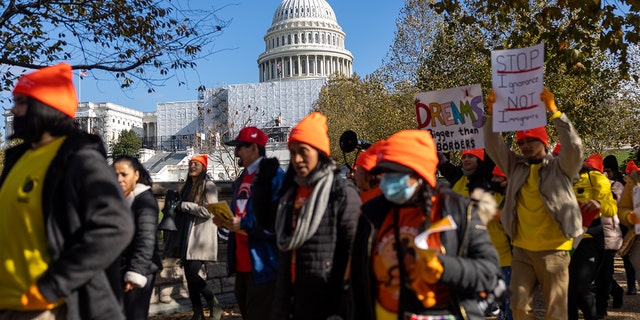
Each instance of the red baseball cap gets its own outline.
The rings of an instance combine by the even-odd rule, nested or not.
[[[237,137],[233,140],[224,143],[227,145],[232,146],[237,146],[244,143],[254,143],[260,146],[265,147],[268,139],[268,136],[262,131],[256,127],[246,127],[241,129]]]

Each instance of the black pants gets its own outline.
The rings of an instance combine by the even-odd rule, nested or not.
[[[242,316],[244,320],[256,320],[263,319],[272,313],[273,300],[275,296],[275,281],[268,282],[263,284],[255,285],[253,281],[253,277],[251,272],[237,272],[235,279],[235,296],[239,306]]]
[[[568,309],[568,320],[574,320],[578,319],[578,308],[582,311],[585,320],[597,319],[596,308],[593,294],[590,289],[590,286],[597,273],[600,268],[604,253],[603,245],[599,243],[593,238],[583,238],[580,243],[572,255],[569,267]]]
[[[199,295],[202,295],[206,301],[210,301],[214,299],[214,294],[207,284],[205,280],[198,274],[204,261],[194,260],[183,260],[183,266],[184,270],[189,294],[189,298],[192,304],[192,308],[202,308],[203,305]]]
[[[135,289],[125,293],[123,299],[126,318],[128,320],[146,320],[148,316],[150,304],[150,300],[155,282],[156,273],[155,272],[146,276],[147,282],[144,287]]]
[[[596,300],[596,309],[599,313],[603,313],[608,309],[609,295],[620,296],[624,294],[623,290],[613,278],[614,268],[614,261],[617,250],[605,250],[602,263],[602,266],[595,279],[595,283],[597,291],[595,296]]]

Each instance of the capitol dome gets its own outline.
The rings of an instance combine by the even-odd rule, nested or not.
[[[283,0],[274,13],[272,23],[265,36],[265,51],[258,57],[259,73],[259,82],[282,80],[294,80],[310,78],[325,78],[334,73],[338,73],[348,76],[352,74],[353,55],[345,48],[344,41],[346,36],[337,22],[333,9],[325,0]]]

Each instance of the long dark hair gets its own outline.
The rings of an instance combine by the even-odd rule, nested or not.
[[[134,172],[139,172],[139,177],[137,183],[143,184],[152,187],[153,183],[149,173],[139,161],[137,158],[131,156],[125,155],[121,155],[116,158],[113,162],[113,167],[117,163],[123,162],[127,162],[133,168]]]
[[[28,142],[35,142],[39,141],[44,133],[47,132],[55,137],[66,135],[76,129],[75,120],[58,110],[43,103],[38,100],[31,97],[26,97],[27,111],[24,117],[25,132],[21,132],[18,136],[16,131],[8,138],[20,138]],[[19,120],[23,117],[14,116],[14,126],[17,119]]]
[[[210,180],[206,170],[208,169],[203,166],[204,168],[202,172],[196,178],[194,183],[193,180],[189,175],[186,176],[185,183],[180,190],[180,195],[182,200],[195,202],[199,205],[203,205],[204,201],[203,197],[203,192],[201,192],[207,180]]]

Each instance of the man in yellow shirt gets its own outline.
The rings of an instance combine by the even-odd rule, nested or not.
[[[62,63],[21,76],[13,92],[13,138],[23,139],[23,143],[7,150],[2,174],[0,178],[0,201],[4,209],[0,212],[0,241],[3,245],[0,256],[0,319],[124,319],[119,301],[122,294],[116,260],[133,238],[133,218],[114,173],[105,160],[106,153],[99,137],[84,133],[75,128],[74,119],[78,104],[70,65]]]
[[[508,148],[500,132],[493,132],[492,120],[490,114],[484,126],[485,150],[509,179],[501,219],[506,234],[512,241],[513,247],[511,289],[512,295],[510,303],[514,319],[536,319],[532,311],[535,292],[541,286],[545,311],[545,319],[567,319],[567,311],[570,253],[573,238],[583,234],[579,205],[572,188],[573,178],[577,177],[582,165],[583,145],[568,117],[558,110],[552,93],[545,88],[541,94],[541,99],[544,103],[557,132],[562,148],[558,156],[554,157],[548,150],[548,136],[545,128],[541,127],[517,132],[516,137],[521,154],[517,154]],[[488,113],[491,113],[495,98],[493,90],[487,98]]]

